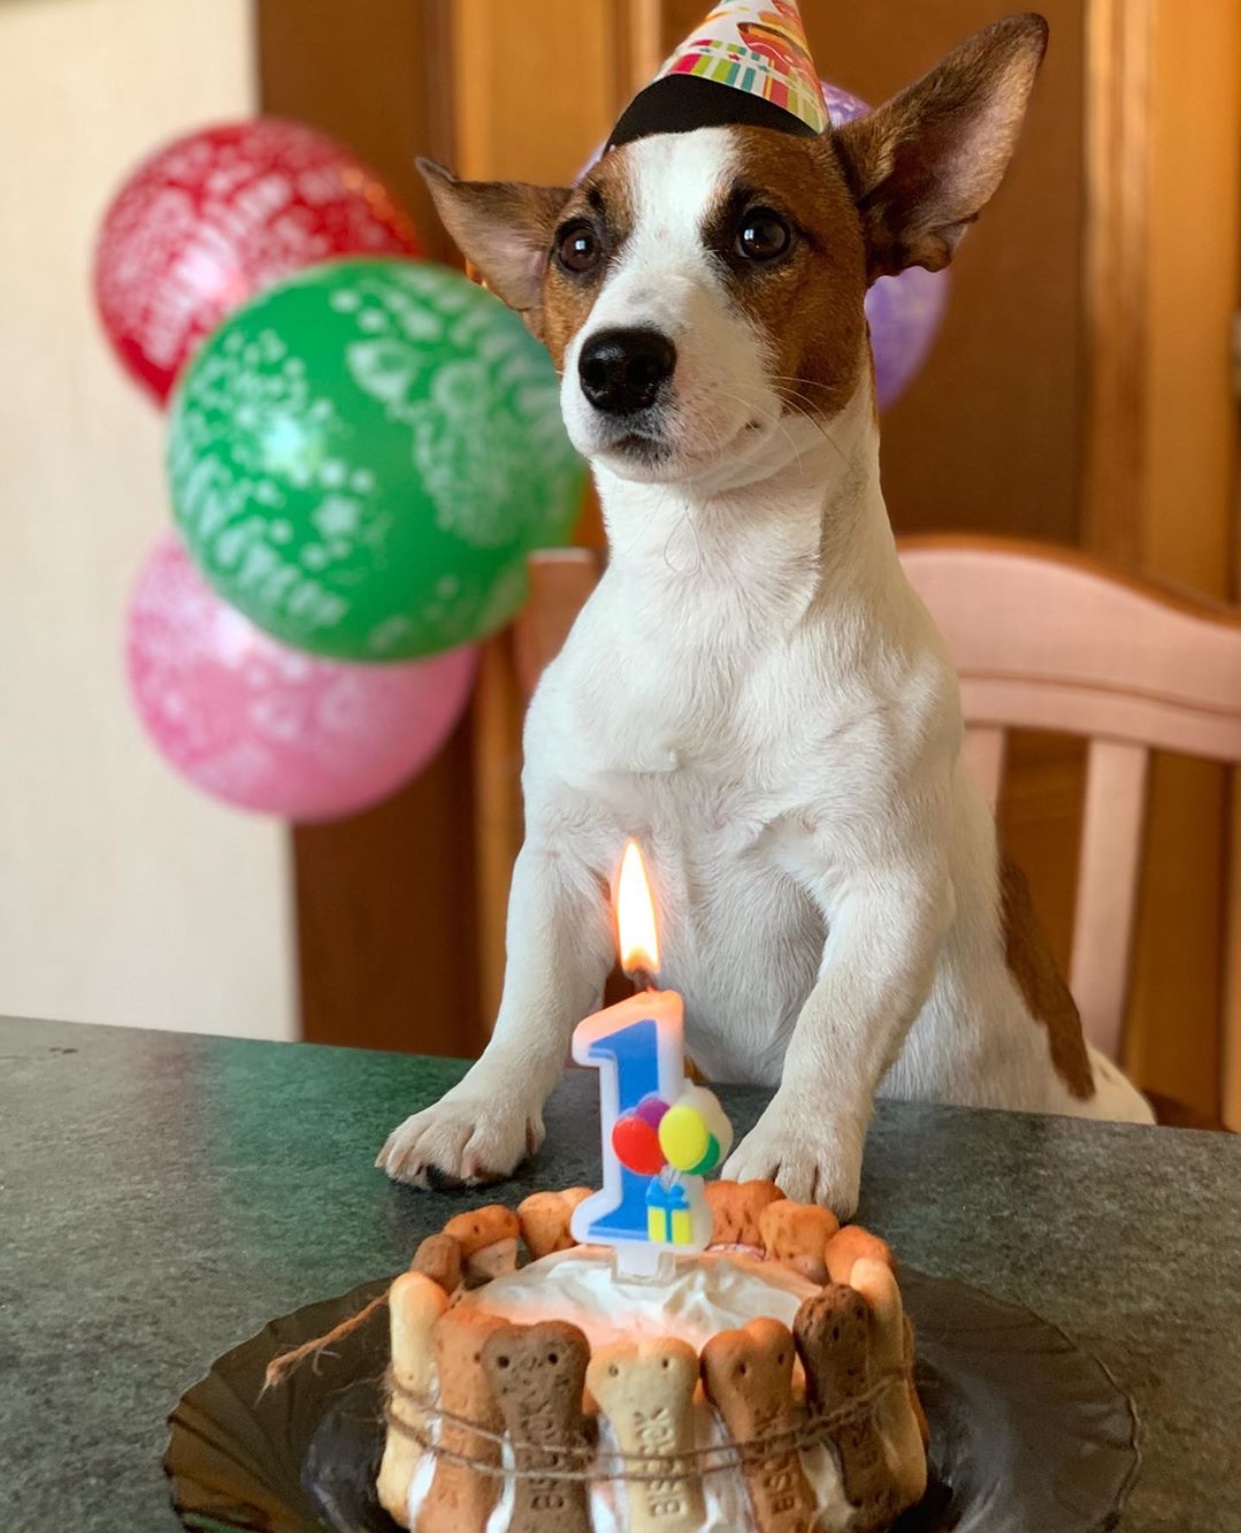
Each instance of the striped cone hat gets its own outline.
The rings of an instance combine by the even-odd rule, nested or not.
[[[655,79],[634,98],[619,120],[608,143],[611,148],[652,134],[689,131],[706,126],[751,125],[804,136],[819,135],[829,127],[828,110],[796,0],[723,0],[666,62]]]

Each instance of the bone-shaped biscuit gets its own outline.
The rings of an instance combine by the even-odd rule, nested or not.
[[[803,1273],[825,1274],[817,1280],[823,1282],[826,1276],[825,1255],[827,1244],[839,1231],[839,1223],[829,1209],[805,1205],[785,1199],[768,1204],[760,1215],[760,1236],[768,1258],[798,1266]]]
[[[831,1413],[847,1407],[870,1388],[871,1313],[865,1297],[850,1287],[834,1283],[801,1305],[794,1323],[794,1336],[806,1375],[807,1403],[812,1413]],[[828,1429],[838,1454],[845,1497],[858,1509],[853,1526],[861,1530],[886,1525],[898,1511],[897,1497],[889,1475],[883,1439],[877,1427],[872,1410]]]
[[[735,1443],[741,1444],[790,1432],[799,1424],[791,1390],[795,1352],[792,1335],[784,1325],[773,1319],[761,1317],[739,1330],[718,1333],[707,1342],[702,1353],[702,1377],[707,1394]],[[817,1514],[816,1498],[804,1472],[798,1450],[790,1441],[787,1446],[755,1447],[742,1454],[742,1467],[759,1533],[809,1533]]]
[[[859,1260],[868,1259],[880,1261],[896,1272],[896,1263],[891,1249],[885,1241],[859,1226],[851,1225],[843,1228],[828,1241],[825,1253],[825,1259],[830,1279],[835,1284],[848,1286],[854,1263]]]
[[[621,1452],[629,1457],[651,1456],[667,1462],[667,1478],[633,1481],[625,1486],[630,1533],[698,1533],[706,1520],[701,1476],[693,1472],[691,1462],[676,1463],[677,1456],[690,1453],[695,1447],[692,1407],[699,1376],[699,1359],[693,1347],[677,1338],[663,1337],[618,1344],[599,1352],[591,1362],[586,1374],[587,1387],[611,1423]]]
[[[440,1233],[431,1235],[422,1241],[411,1264],[411,1271],[421,1273],[435,1281],[450,1297],[461,1284],[463,1276],[463,1255],[460,1242],[450,1235]]]
[[[549,1472],[566,1471],[583,1474],[587,1467],[584,1457],[564,1450],[586,1445],[586,1418],[583,1411],[583,1389],[590,1352],[588,1339],[576,1326],[554,1320],[529,1326],[506,1325],[489,1336],[482,1350],[483,1365],[515,1449],[514,1503],[507,1533],[591,1533],[587,1481],[553,1478]]]
[[[487,1206],[455,1216],[444,1227],[443,1234],[459,1242],[465,1262],[465,1275],[467,1286],[476,1287],[515,1269],[520,1225],[516,1214],[501,1204]]]
[[[530,1195],[517,1208],[523,1239],[532,1260],[573,1248],[577,1243],[571,1234],[570,1225],[572,1213],[581,1202],[591,1195],[591,1189],[582,1187],[555,1192],[541,1192]]]
[[[717,1181],[705,1183],[705,1195],[713,1217],[712,1243],[718,1245],[743,1245],[762,1249],[760,1221],[763,1210],[771,1204],[785,1199],[784,1193],[772,1182],[755,1180],[744,1183]]]
[[[876,1424],[885,1441],[890,1472],[896,1483],[902,1509],[920,1502],[927,1488],[927,1459],[908,1384],[894,1376],[891,1385],[876,1403]],[[851,1286],[862,1295],[871,1309],[870,1358],[873,1375],[897,1375],[906,1367],[906,1332],[903,1305],[897,1282],[890,1269],[881,1262],[864,1259],[854,1264]]]
[[[389,1291],[389,1308],[393,1389],[388,1408],[397,1425],[389,1426],[377,1482],[378,1500],[400,1526],[409,1528],[409,1498],[411,1483],[424,1450],[416,1435],[427,1431],[427,1418],[417,1402],[429,1396],[434,1377],[434,1330],[450,1301],[440,1285],[421,1273],[408,1272],[397,1278]]]
[[[516,1213],[498,1203],[457,1215],[446,1223],[442,1233],[458,1241],[464,1255],[467,1259],[484,1248],[508,1239],[516,1239],[520,1233],[520,1225]]]
[[[499,1466],[502,1457],[499,1436],[503,1431],[503,1418],[482,1366],[482,1348],[489,1335],[507,1324],[502,1318],[460,1304],[445,1313],[435,1328],[435,1361],[440,1390],[439,1407],[445,1413],[438,1444],[443,1453],[460,1455],[482,1466]],[[483,1533],[500,1494],[500,1476],[439,1455],[431,1485],[417,1516],[417,1533]]]

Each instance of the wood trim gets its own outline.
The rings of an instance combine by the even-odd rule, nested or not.
[[[366,814],[335,824],[295,827],[289,837],[295,895],[302,1037],[312,1041],[469,1056],[477,1053],[483,1040],[478,1003],[473,865],[467,851],[473,833],[469,731],[462,727],[435,762],[395,798]],[[255,15],[262,110],[292,116],[339,137],[367,159],[412,211],[429,257],[452,264],[460,261],[436,217],[413,161],[420,152],[445,161],[453,156],[447,88],[449,0],[369,0],[364,26],[350,7],[328,0],[257,0]]]
[[[1085,152],[1086,214],[1084,261],[1084,302],[1087,320],[1087,389],[1081,526],[1083,542],[1094,551],[1126,566],[1139,567],[1143,556],[1142,516],[1145,458],[1150,127],[1155,0],[1088,0],[1086,11]]]

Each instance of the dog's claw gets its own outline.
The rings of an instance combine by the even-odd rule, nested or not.
[[[509,1178],[518,1165],[541,1145],[544,1132],[539,1111],[506,1112],[493,1098],[482,1100],[472,1094],[454,1100],[451,1095],[433,1107],[411,1117],[390,1136],[376,1163],[391,1179],[441,1192],[490,1185]]]
[[[762,1180],[775,1182],[791,1199],[830,1207],[842,1220],[855,1213],[860,1189],[861,1148],[854,1135],[842,1134],[838,1139],[821,1126],[818,1133],[810,1131],[811,1115],[798,1111],[788,1111],[778,1096],[750,1134],[743,1139],[723,1168],[723,1175],[732,1181]]]

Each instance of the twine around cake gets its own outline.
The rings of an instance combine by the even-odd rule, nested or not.
[[[580,1483],[665,1483],[672,1480],[697,1479],[774,1461],[791,1453],[819,1447],[845,1427],[870,1418],[878,1401],[894,1386],[911,1381],[912,1369],[903,1366],[884,1371],[863,1391],[830,1410],[812,1412],[795,1427],[753,1438],[668,1453],[632,1453],[600,1447],[581,1441],[567,1444],[525,1443],[449,1411],[430,1398],[388,1380],[390,1395],[386,1415],[388,1427],[437,1458],[494,1478]],[[590,1461],[591,1468],[573,1469],[554,1463],[538,1468],[513,1466],[447,1448],[429,1429],[436,1423],[468,1432],[481,1443],[554,1460]],[[392,1410],[391,1399],[398,1400],[429,1422],[425,1428],[413,1425]],[[634,1467],[608,1471],[597,1468],[600,1459]]]

